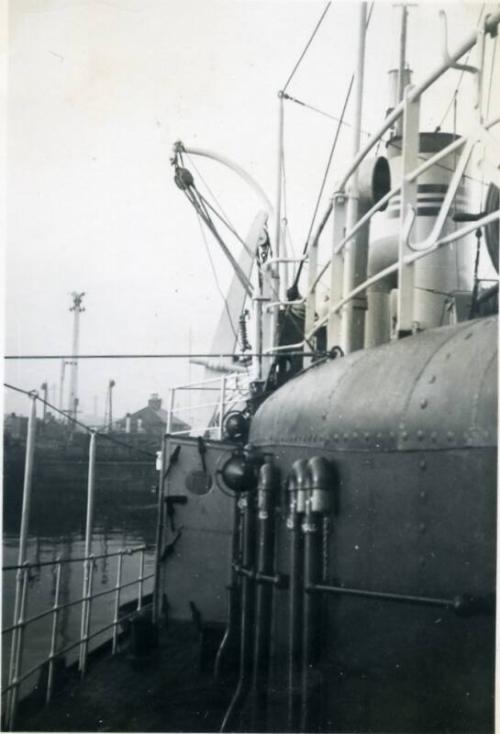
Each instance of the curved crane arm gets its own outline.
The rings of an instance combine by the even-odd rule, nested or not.
[[[257,181],[240,166],[226,157],[211,151],[205,149],[190,147],[186,147],[181,141],[177,141],[174,145],[174,154],[185,153],[192,155],[196,155],[208,158],[218,162],[230,169],[238,175],[252,188],[262,201],[269,215],[273,215],[273,207],[267,195]]]

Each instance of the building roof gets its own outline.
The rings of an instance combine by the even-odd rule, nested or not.
[[[168,411],[161,408],[155,410],[149,405],[129,415],[130,419],[134,422],[135,421],[141,420],[146,428],[147,425],[161,425],[166,427],[168,419]],[[180,419],[174,414],[172,420],[172,430],[177,431],[186,431],[190,429],[190,425]],[[121,425],[125,423],[126,417],[117,422]]]

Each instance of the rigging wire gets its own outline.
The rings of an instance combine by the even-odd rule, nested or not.
[[[303,258],[307,254],[313,229],[330,169],[330,168],[336,148],[344,118],[352,91],[356,73],[352,73],[351,77],[345,97],[343,106],[335,133],[327,163],[314,209],[312,218],[303,249]],[[299,264],[294,281],[294,286],[297,286],[300,278],[304,263],[304,258]],[[374,2],[372,2],[369,11],[366,22],[365,30],[368,30],[374,7]]]
[[[283,94],[283,99],[291,101],[305,108],[315,112],[329,119],[339,122],[344,126],[352,128],[355,126],[351,123],[347,122],[336,116],[301,100],[297,98],[287,94]],[[370,137],[371,133],[369,131],[361,129],[363,135]]]
[[[283,152],[282,168],[283,190],[283,211],[284,215],[282,219],[285,233],[285,237],[290,247],[290,254],[292,258],[296,258],[296,254],[294,244],[292,240],[290,228],[288,225],[288,221],[287,180],[286,171],[284,149]],[[293,267],[296,267],[295,263]]]
[[[205,199],[200,195],[195,186],[193,186],[194,191],[198,199],[201,216],[219,243],[224,253],[231,263],[232,267],[248,295],[250,295],[252,290],[252,286],[247,276],[219,234],[212,220],[205,204]],[[244,246],[248,254],[248,249],[245,244]]]
[[[295,258],[295,249],[291,238],[290,229],[288,225],[288,203],[287,180],[285,158],[285,115],[283,109],[283,127],[280,157],[280,169],[282,185],[281,191],[281,195],[283,206],[283,215],[281,219],[280,226],[283,237],[285,248],[287,248],[287,242],[290,247],[290,251],[287,256]],[[288,282],[288,264],[285,264],[285,269],[286,279]],[[294,270],[296,266],[294,262],[292,266]]]
[[[307,43],[294,67],[287,80],[282,90],[284,92],[285,92],[293,78],[296,72],[307,52],[319,29],[331,5],[331,2],[328,2],[321,15]]]
[[[188,174],[188,180],[182,180],[182,175],[179,180],[178,184],[194,208],[199,217],[203,220],[219,244],[225,255],[230,262],[232,267],[249,296],[252,290],[252,286],[246,275],[232,254],[217,230],[209,214],[202,198],[194,185],[191,174],[185,169],[181,170],[185,179]],[[179,173],[181,169],[177,169]]]
[[[207,182],[205,178],[196,164],[192,156],[187,153],[185,153],[187,159],[194,169],[207,190],[225,218],[229,221],[229,217],[224,209],[221,204],[219,200]]]
[[[38,354],[4,355],[4,360],[13,361],[13,360],[24,361],[38,360],[85,359],[172,359],[177,358],[182,359],[207,358],[242,357],[253,356],[257,357],[262,355],[257,352],[250,353],[218,352],[208,352],[198,353],[186,352],[184,353],[172,353],[148,354],[134,353],[112,354],[81,354],[77,355],[61,354]],[[303,353],[298,351],[294,352],[286,352],[293,355],[302,355]],[[312,354],[307,354],[303,356],[315,356]]]
[[[210,204],[205,197],[204,198],[198,190],[198,195],[202,198],[204,202],[226,227],[243,245],[247,249],[248,249],[245,242],[242,237],[238,234],[227,213],[201,173],[199,169],[196,165],[192,157],[186,154],[186,158],[193,167],[197,175],[200,179],[216,204],[220,211],[220,214]]]
[[[439,132],[454,103],[457,98],[460,86],[463,80],[465,74],[465,70],[462,70],[459,79],[455,88],[453,92],[449,103],[438,125],[436,126],[435,131]],[[464,65],[468,64],[469,58],[471,54],[470,50],[464,60]]]
[[[212,272],[217,289],[223,301],[225,310],[227,314],[231,330],[236,340],[238,339],[238,333],[234,325],[226,298],[223,292],[218,279],[217,273],[211,254],[202,223],[200,214],[197,211],[198,221],[203,241]]]
[[[456,86],[453,92],[449,103],[444,114],[443,115],[440,122],[436,127],[436,131],[440,130],[445,120],[451,109],[455,99],[457,98],[459,90],[465,74],[465,69],[462,69]],[[476,22],[476,26],[478,26],[485,8],[485,4],[483,2]],[[464,61],[464,65],[467,65],[472,51],[472,49],[470,49],[466,56]]]
[[[309,247],[310,239],[319,208],[321,200],[324,190],[338,140],[342,123],[342,119],[346,111],[352,90],[354,81],[354,73],[351,78],[344,102],[341,117],[338,123],[325,170],[313,213],[302,254],[304,258]],[[303,268],[304,259],[299,264],[295,278],[294,284],[297,285]]]
[[[490,74],[487,101],[485,117],[488,119],[490,106],[492,89],[492,85],[494,73],[494,66],[496,57],[497,41],[498,35],[495,35],[493,45],[491,57]]]
[[[209,208],[212,212],[236,238],[239,241],[250,256],[253,257],[253,255],[250,251],[245,241],[232,226],[230,223],[223,218],[203,195],[196,189],[198,197],[205,206]]]
[[[34,397],[42,404],[48,407],[55,412],[65,417],[70,422],[81,427],[90,434],[94,433],[97,436],[117,445],[127,448],[131,450],[149,457],[156,458],[156,454],[134,446],[131,444],[120,440],[94,429],[75,418],[69,415],[38,395],[35,391],[28,391],[8,383],[4,382],[4,387],[16,392],[23,394],[29,397]]]

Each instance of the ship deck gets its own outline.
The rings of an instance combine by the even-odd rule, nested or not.
[[[158,647],[149,655],[142,658],[132,654],[129,644],[123,646],[115,656],[100,654],[89,658],[89,668],[85,679],[81,679],[76,669],[66,669],[51,704],[40,707],[32,697],[21,704],[16,724],[16,731],[156,732],[175,731],[201,732],[218,731],[232,692],[232,687],[214,681],[212,666],[203,663],[202,647],[205,643],[201,634],[193,623],[176,623],[160,631]]]

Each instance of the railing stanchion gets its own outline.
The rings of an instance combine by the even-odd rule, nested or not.
[[[112,654],[116,654],[117,650],[118,638],[119,610],[120,604],[120,595],[122,578],[123,558],[123,550],[118,557],[117,573],[115,589],[116,589],[114,610],[113,629]]]
[[[419,109],[420,103],[418,99],[411,101],[410,95],[414,88],[408,87],[405,92],[403,126],[402,186],[401,191],[400,228],[398,258],[398,275],[397,320],[396,331],[399,338],[411,333],[414,327],[414,263],[405,263],[405,257],[412,251],[409,245],[410,231],[407,224],[411,219],[412,212],[416,212],[417,198],[417,179],[408,180],[408,174],[418,166],[419,142]]]
[[[343,298],[343,278],[344,256],[343,252],[336,254],[335,250],[338,244],[342,239],[345,230],[346,212],[346,198],[343,193],[335,195],[333,203],[333,233],[330,282],[330,306]],[[335,313],[331,312],[328,317],[328,327],[327,348],[329,350],[340,343],[342,329],[341,328],[342,312]]]
[[[8,714],[9,720],[9,730],[11,731],[15,728],[15,723],[19,693],[19,679],[21,671],[22,663],[24,639],[25,619],[27,595],[29,572],[29,566],[27,561],[21,571],[21,586],[19,608],[19,613],[16,621],[15,638],[16,643],[15,648],[11,652],[11,657],[13,654],[12,678],[10,681],[12,688],[10,692],[10,697]]]
[[[31,408],[28,422],[23,489],[23,495],[18,557],[18,570],[16,576],[16,588],[13,619],[13,623],[17,625],[21,612],[24,576],[21,567],[25,564],[30,515],[32,482],[36,429],[36,407],[37,393],[32,393],[31,398]],[[12,635],[9,674],[9,685],[11,685],[19,673],[15,674],[17,651],[20,650],[19,639],[22,635],[21,629],[17,626],[13,631]],[[9,721],[14,722],[17,705],[17,689],[12,689],[8,696],[7,708]]]
[[[143,588],[144,575],[144,571],[145,553],[143,547],[139,552],[139,569],[138,588],[137,611],[141,610],[142,606]]]
[[[61,560],[59,556],[57,563],[56,576],[56,580],[52,620],[51,643],[49,661],[46,697],[46,702],[49,703],[51,699],[53,690],[54,680],[55,654],[56,655],[60,599],[61,577],[62,569]]]
[[[158,483],[157,514],[156,548],[155,551],[155,570],[153,596],[153,623],[158,624],[161,615],[160,610],[161,605],[160,601],[161,593],[161,557],[164,540],[164,520],[165,516],[164,497],[164,493],[167,465],[167,439],[164,434],[162,441],[161,455],[159,464]]]
[[[84,604],[85,608],[85,616],[82,620],[83,625],[82,634],[82,642],[80,650],[80,670],[82,678],[86,672],[88,654],[91,619],[91,605],[93,585],[94,557],[90,556],[86,563],[88,568],[87,581],[87,587],[85,595],[85,600]]]
[[[81,639],[79,667],[80,671],[84,673],[86,650],[84,642],[86,624],[89,616],[89,609],[90,603],[89,598],[89,583],[92,573],[92,567],[90,559],[92,544],[93,523],[95,484],[96,435],[94,431],[90,434],[88,472],[87,495],[87,504],[84,561],[83,596],[81,619]]]
[[[305,316],[304,333],[306,334],[313,328],[316,314],[316,287],[315,283],[318,264],[318,253],[319,239],[316,238],[309,243],[309,263],[308,286],[308,294],[305,300]],[[304,366],[309,366],[312,362],[312,357],[304,357]]]

